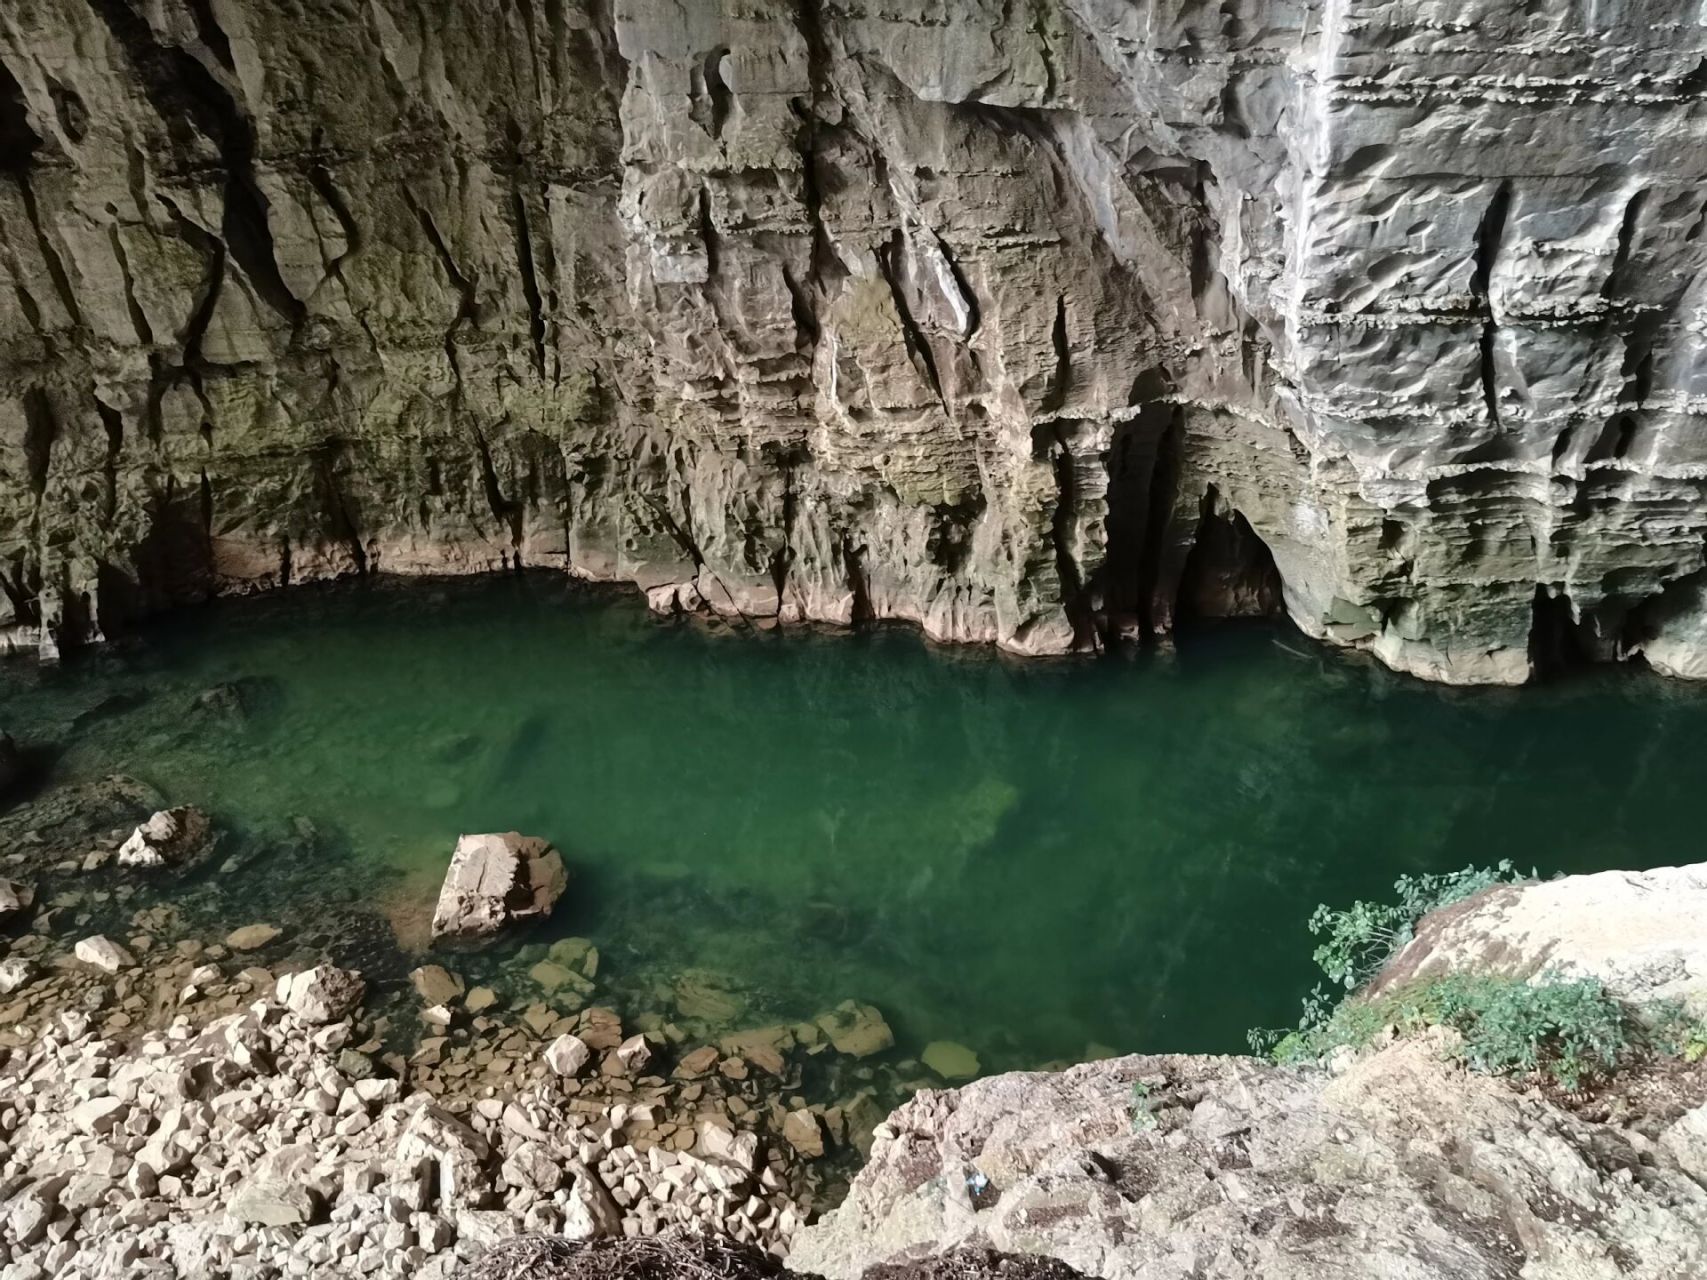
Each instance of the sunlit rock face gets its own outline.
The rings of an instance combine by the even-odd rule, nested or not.
[[[1701,264],[1707,260],[1707,41],[1694,9],[1667,3],[1133,3],[1129,0],[695,0],[7,0],[0,46],[0,642],[55,650],[175,600],[356,572],[470,572],[521,564],[638,583],[655,605],[790,620],[913,619],[934,636],[1045,654],[1170,633],[1177,614],[1285,610],[1306,630],[1437,680],[1521,681],[1537,662],[1645,654],[1666,671],[1707,675]]]

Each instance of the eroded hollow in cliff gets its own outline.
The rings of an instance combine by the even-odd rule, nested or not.
[[[1196,536],[1180,578],[1174,614],[1177,621],[1278,616],[1283,612],[1282,580],[1271,552],[1240,511],[1222,505],[1213,487],[1205,494]]]
[[[1533,618],[1529,638],[1529,660],[1534,679],[1547,679],[1589,665],[1593,660],[1568,595],[1554,592],[1544,585],[1537,587],[1533,605]]]

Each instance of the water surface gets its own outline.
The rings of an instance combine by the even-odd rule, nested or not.
[[[125,770],[243,830],[278,830],[302,815],[340,836],[328,858],[359,878],[406,931],[426,913],[458,832],[516,829],[550,838],[564,851],[576,878],[550,932],[592,936],[632,1004],[658,1000],[681,969],[711,969],[746,994],[750,1024],[802,1017],[851,996],[880,1006],[909,1052],[938,1037],[969,1044],[995,1069],[1113,1050],[1227,1051],[1242,1048],[1246,1027],[1290,1022],[1312,978],[1305,921],[1314,904],[1383,892],[1397,874],[1511,859],[1564,873],[1695,860],[1707,696],[1647,674],[1609,671],[1527,691],[1442,691],[1314,647],[1280,625],[1226,626],[1187,637],[1179,653],[1123,660],[1016,663],[987,652],[938,649],[905,629],[841,635],[717,631],[650,618],[636,601],[532,575],[466,583],[317,588],[183,612],[131,641],[47,670],[22,662],[0,666],[0,718],[18,738],[60,743],[59,778]],[[248,713],[234,721],[196,711],[198,695],[236,681]],[[266,877],[256,871],[254,914],[264,916]]]

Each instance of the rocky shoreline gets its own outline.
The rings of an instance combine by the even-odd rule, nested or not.
[[[809,1019],[768,1023],[713,970],[683,970],[628,1005],[594,939],[562,936],[494,953],[478,944],[547,915],[574,880],[554,848],[511,832],[464,837],[452,856],[431,927],[451,949],[414,957],[370,934],[389,931],[382,904],[337,905],[337,885],[303,895],[299,914],[223,923],[265,862],[208,816],[123,777],[64,785],[0,815],[0,1280],[58,1277],[515,1276],[576,1279],[601,1258],[619,1275],[821,1276],[1145,1280],[1414,1277],[1418,1280],[1665,1280],[1707,1268],[1707,1053],[1650,1053],[1579,1095],[1541,1077],[1501,1078],[1471,1071],[1452,1027],[1373,1027],[1369,1040],[1297,1066],[1248,1057],[1134,1056],[934,1088],[980,1071],[970,1050],[943,1041],[903,1058],[880,1010],[852,999]],[[1707,1048],[1707,866],[1496,884],[1428,915],[1368,989],[1371,1001],[1408,982],[1466,972],[1518,983],[1591,978],[1631,1008],[1669,1006]]]
[[[299,921],[253,921],[210,934],[194,886],[245,875],[210,818],[191,807],[145,811],[161,797],[128,778],[64,786],[0,818],[9,847],[0,870],[0,1276],[446,1275],[495,1241],[524,1233],[624,1239],[675,1229],[708,1232],[780,1256],[799,1227],[833,1202],[898,1090],[895,1072],[919,1067],[877,1060],[895,1041],[878,1010],[853,1000],[807,1021],[748,1027],[742,1001],[711,972],[679,973],[666,1008],[625,1017],[604,1000],[599,947],[584,937],[524,946],[502,963],[457,952],[372,981],[347,965],[328,936]],[[489,866],[448,880],[444,898],[495,879]],[[464,842],[502,856],[514,834]]]

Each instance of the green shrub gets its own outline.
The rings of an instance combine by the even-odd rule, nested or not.
[[[1325,937],[1312,956],[1331,980],[1350,990],[1370,980],[1397,951],[1411,940],[1416,923],[1429,912],[1460,901],[1490,886],[1535,877],[1533,870],[1526,878],[1506,859],[1491,868],[1466,867],[1456,872],[1399,877],[1394,886],[1396,902],[1388,904],[1359,901],[1339,911],[1319,904],[1308,922],[1311,934]]]
[[[1507,859],[1490,868],[1468,866],[1456,872],[1400,876],[1394,883],[1395,902],[1387,904],[1358,901],[1342,911],[1319,904],[1307,924],[1312,934],[1326,939],[1314,949],[1313,959],[1331,981],[1349,992],[1369,981],[1413,936],[1415,925],[1428,912],[1460,901],[1492,885],[1539,877],[1537,871],[1523,877]],[[1336,1012],[1336,998],[1318,984],[1304,999],[1302,1016],[1296,1031],[1254,1028],[1246,1034],[1253,1053],[1274,1054],[1300,1034],[1321,1029]]]
[[[1532,983],[1513,978],[1456,974],[1414,983],[1369,998],[1343,996],[1319,984],[1305,997],[1299,1026],[1289,1031],[1255,1029],[1247,1034],[1252,1049],[1286,1066],[1317,1062],[1341,1047],[1363,1048],[1390,1031],[1403,1036],[1434,1026],[1452,1027],[1463,1037],[1459,1054],[1470,1069],[1491,1074],[1541,1074],[1572,1093],[1607,1076],[1632,1057],[1650,1054],[1680,1057],[1691,1064],[1707,1056],[1707,1020],[1691,1016],[1680,1002],[1662,1002],[1635,1009],[1620,1003],[1596,978],[1568,979],[1549,973]],[[1456,903],[1490,886],[1526,879],[1507,860],[1491,868],[1468,867],[1453,873],[1399,877],[1393,903],[1356,902],[1341,911],[1318,905],[1308,926],[1322,940],[1313,953],[1316,962],[1333,985],[1349,992],[1365,984],[1412,938],[1417,921],[1429,912]]]
[[[1489,1074],[1543,1074],[1573,1093],[1589,1081],[1609,1075],[1637,1042],[1629,1012],[1595,979],[1564,979],[1546,976],[1532,985],[1519,979],[1456,974],[1398,989],[1372,999],[1346,999],[1324,1018],[1280,1039],[1270,1051],[1282,1065],[1317,1061],[1342,1045],[1362,1049],[1390,1027],[1403,1036],[1436,1025],[1455,1028],[1463,1036],[1459,1054],[1470,1069]]]

